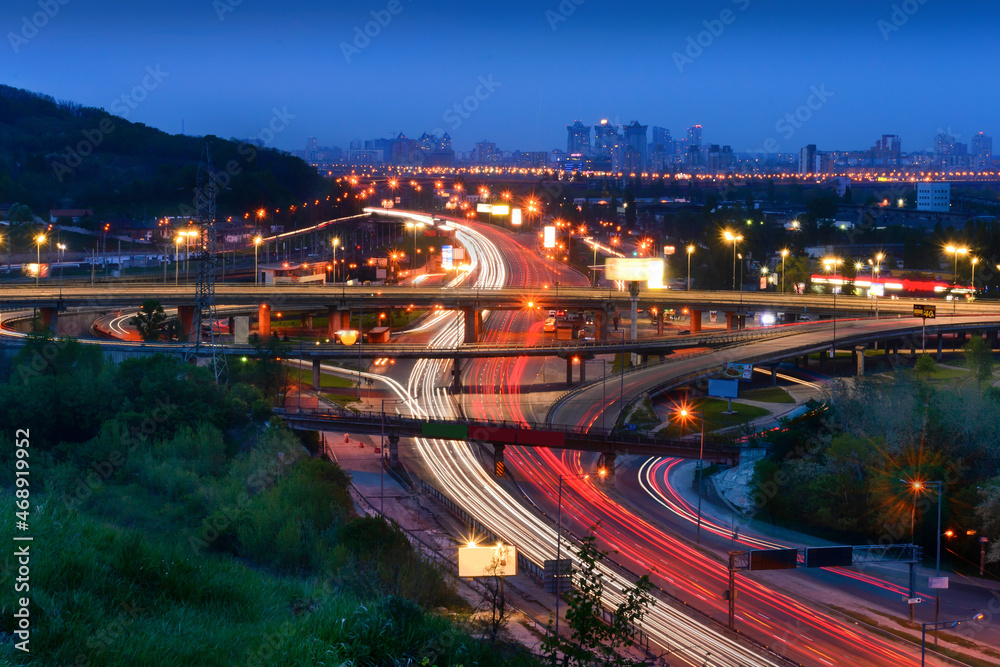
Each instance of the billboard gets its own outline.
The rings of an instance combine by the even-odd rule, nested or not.
[[[712,397],[732,399],[738,398],[738,381],[730,380],[708,379],[708,395]]]
[[[726,362],[723,373],[723,378],[732,379],[743,381],[748,381],[752,380],[753,364],[743,364],[730,362]]]
[[[458,549],[458,559],[459,577],[465,578],[495,576],[517,576],[517,556],[515,547],[503,544],[498,544],[491,547],[462,547]]]
[[[512,219],[511,221],[512,225],[522,225],[522,214],[521,209],[515,208],[512,212]]]
[[[441,245],[441,267],[445,270],[451,270],[454,265],[453,246],[449,245]]]
[[[510,214],[510,205],[493,205],[491,211],[492,215],[500,215],[504,216]]]
[[[665,264],[663,259],[637,258],[613,258],[606,258],[605,265],[606,275],[609,280],[647,282],[650,289],[661,289],[665,286],[663,281]]]
[[[453,259],[456,261],[465,259],[465,251],[463,247],[453,247]]]
[[[554,248],[556,244],[556,226],[545,226],[543,230],[544,235],[543,238],[543,246],[548,249]]]
[[[477,213],[491,213],[493,208],[494,207],[490,204],[479,203],[477,206]]]
[[[780,549],[754,550],[750,552],[750,571],[782,569],[793,569],[797,568],[798,549]]]
[[[22,274],[29,277],[48,277],[50,274],[50,265],[46,263],[27,263],[22,265]]]

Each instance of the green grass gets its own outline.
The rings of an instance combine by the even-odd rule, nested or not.
[[[706,430],[715,430],[737,426],[766,416],[771,413],[768,410],[754,406],[742,405],[734,402],[732,407],[736,414],[732,415],[721,414],[727,410],[728,404],[727,400],[713,399],[704,399],[699,404],[699,409],[703,410],[706,423]]]
[[[741,393],[740,398],[749,400],[773,403],[780,403],[789,404],[797,402],[782,387],[766,387],[751,390]]]
[[[342,376],[328,373],[320,373],[320,388],[347,388],[356,386],[356,382]],[[300,384],[304,383],[311,387],[313,379],[312,371],[299,367],[299,371],[297,380]]]

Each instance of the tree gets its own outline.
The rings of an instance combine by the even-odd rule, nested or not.
[[[504,583],[504,578],[507,572],[507,558],[510,552],[509,547],[499,545],[494,550],[490,563],[486,569],[487,576],[480,579],[483,589],[481,601],[481,607],[486,611],[486,616],[482,622],[483,628],[492,645],[496,643],[503,630],[507,625],[514,610],[506,598]]]
[[[975,375],[980,392],[981,393],[983,384],[993,379],[993,353],[990,347],[980,335],[974,335],[970,340],[963,348],[966,354],[966,363]]]
[[[918,358],[915,366],[915,370],[918,376],[922,379],[928,379],[935,372],[937,365],[932,356],[925,353]]]
[[[135,316],[130,319],[129,323],[137,329],[143,341],[149,342],[158,340],[161,333],[160,328],[167,319],[163,308],[159,301],[152,299],[146,299],[142,304],[140,309]]]
[[[634,645],[633,633],[655,601],[650,594],[651,584],[647,575],[642,576],[635,585],[622,590],[622,602],[612,611],[610,622],[602,619],[604,590],[604,582],[601,564],[608,554],[597,547],[594,533],[596,525],[583,540],[576,554],[579,562],[579,573],[574,576],[573,589],[567,594],[568,606],[566,618],[571,630],[571,639],[556,638],[551,629],[543,644],[543,654],[554,660],[560,652],[563,656],[562,664],[573,667],[584,667],[609,665],[619,667],[644,665],[646,661],[635,661],[621,655],[621,651]]]
[[[16,204],[8,211],[8,218],[12,223],[23,224],[33,222],[34,218],[32,211],[27,205],[20,204]]]

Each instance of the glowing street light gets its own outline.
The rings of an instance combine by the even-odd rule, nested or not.
[[[687,285],[687,291],[690,291],[691,281],[691,258],[696,249],[694,245],[692,244],[687,246]]]
[[[47,239],[44,234],[40,234],[35,237],[36,247],[36,288],[39,283],[39,279],[41,271],[40,254],[40,249],[41,245],[45,243]]]
[[[952,245],[946,246],[946,251],[954,255],[954,279],[957,285],[958,280],[957,267],[957,259],[959,254],[968,254],[968,248],[962,247],[960,248]]]
[[[681,405],[675,414],[675,418],[680,422],[682,428],[692,421],[698,416],[701,424],[701,434],[699,456],[699,462],[697,470],[698,478],[697,541],[700,545],[700,534],[702,521],[701,500],[702,494],[703,464],[704,437],[705,425],[705,417],[703,411],[697,412],[692,410],[685,405]]]
[[[732,280],[733,290],[736,291],[736,244],[742,241],[743,239],[742,235],[735,234],[727,230],[724,233],[724,237],[726,241],[731,241],[733,244],[733,269]],[[741,290],[742,292],[742,285]]]
[[[406,223],[405,228],[413,230],[413,253],[411,256],[411,270],[415,270],[416,244],[417,229],[421,229],[426,225],[422,222],[414,222],[410,221]]]
[[[263,241],[263,238],[259,235],[253,239],[255,256],[255,285],[259,285],[258,255],[258,249],[260,245]]]

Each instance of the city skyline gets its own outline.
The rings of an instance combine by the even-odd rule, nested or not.
[[[347,147],[353,139],[447,131],[460,151],[486,139],[503,149],[547,151],[566,145],[562,128],[577,118],[590,125],[605,117],[624,126],[632,121],[669,128],[680,138],[683,128],[700,123],[706,128],[706,141],[731,145],[736,152],[758,151],[770,143],[790,154],[811,143],[832,151],[864,148],[883,133],[900,135],[906,152],[931,147],[934,135],[948,131],[966,142],[975,133],[997,134],[990,112],[1000,95],[980,80],[998,56],[976,53],[967,64],[941,53],[967,53],[967,44],[987,43],[997,7],[976,1],[962,15],[947,7],[918,2],[880,5],[852,2],[829,7],[803,7],[789,2],[732,0],[711,6],[667,8],[640,2],[626,12],[607,2],[513,3],[500,15],[477,19],[483,29],[468,31],[469,8],[449,1],[426,8],[401,0],[365,6],[329,7],[304,0],[258,6],[227,0],[176,3],[168,10],[107,0],[92,4],[89,14],[68,2],[38,19],[39,3],[15,2],[0,13],[10,53],[2,70],[7,84],[109,111],[172,133],[252,138],[285,150],[300,149],[311,135],[326,145]],[[289,120],[280,133],[267,132],[276,114]],[[806,123],[784,122],[805,107]],[[150,80],[147,68],[162,74]]]

